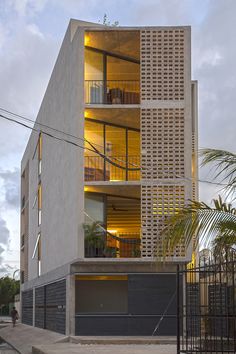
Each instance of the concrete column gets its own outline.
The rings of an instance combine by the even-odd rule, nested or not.
[[[66,335],[75,335],[75,277],[76,276],[68,274],[66,278]]]

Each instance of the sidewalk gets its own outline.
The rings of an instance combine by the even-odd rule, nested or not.
[[[51,344],[66,337],[57,333],[21,324],[17,324],[14,328],[10,325],[0,329],[0,337],[8,343],[21,354],[32,354],[32,346]]]
[[[54,332],[20,324],[18,324],[14,329],[10,326],[0,329],[0,336],[17,350],[20,354],[82,354],[176,354],[176,344],[154,344],[164,340],[164,337],[86,337],[67,337]],[[170,338],[170,342],[173,343],[173,338]]]
[[[41,346],[33,349],[33,354],[176,354],[176,345],[141,345],[137,344],[123,345],[86,345],[67,343],[61,343],[63,344],[58,344],[46,346]]]

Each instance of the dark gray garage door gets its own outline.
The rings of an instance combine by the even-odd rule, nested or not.
[[[33,290],[29,290],[27,291],[23,291],[21,295],[22,303],[22,323],[29,325],[33,325]]]

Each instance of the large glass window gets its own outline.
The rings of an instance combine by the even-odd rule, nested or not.
[[[112,163],[106,162],[106,168],[109,172],[109,180],[126,180],[126,130],[122,128],[118,128],[118,127],[106,125],[105,130],[105,143],[106,155],[111,161]]]
[[[88,103],[94,103],[94,104],[103,102],[104,92],[104,83],[103,85],[104,75],[103,54],[93,51],[85,49],[85,102]]]
[[[97,181],[104,180],[104,158],[100,156],[94,151],[93,153],[93,148],[87,141],[91,142],[94,147],[100,152],[104,155],[104,128],[103,124],[100,124],[85,120],[85,148],[88,148],[88,150],[85,149],[85,180],[90,181]]]
[[[137,180],[140,178],[139,166],[140,168],[140,132],[124,127],[120,127],[100,122],[95,122],[87,119],[85,122],[85,140],[86,138],[85,147],[85,165],[85,181],[95,181],[108,180],[112,181]],[[93,151],[93,146],[103,155],[101,157],[97,152]],[[105,154],[108,159],[103,159]],[[91,142],[92,146],[88,143]]]
[[[85,102],[91,104],[99,104],[103,103],[116,104],[137,104],[140,102],[139,97],[140,87],[139,89],[140,73],[140,65],[136,59],[120,57],[115,54],[109,53],[109,54],[104,51],[95,50],[87,47],[85,50]]]
[[[135,180],[140,179],[140,170],[137,169],[140,167],[140,132],[129,130],[128,131],[128,168],[134,170],[129,170],[128,173],[128,180]]]
[[[84,208],[87,215],[88,214],[91,218],[91,219],[87,216],[85,214],[85,223],[88,224],[92,224],[94,221],[99,222],[102,224],[106,223],[105,222],[105,211],[104,196],[98,194],[85,192],[85,204]]]
[[[103,80],[103,54],[91,50],[85,49],[85,80]]]
[[[129,61],[117,58],[118,57],[107,56],[107,80],[121,80],[125,81],[128,80],[139,80],[140,70],[140,65]]]
[[[38,187],[38,225],[41,225],[42,208],[42,189],[41,182]]]

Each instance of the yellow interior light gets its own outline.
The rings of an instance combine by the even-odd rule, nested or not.
[[[38,159],[39,161],[42,160],[42,133],[39,134],[38,147]]]
[[[106,230],[110,233],[114,234],[117,233],[117,230],[115,230],[111,229],[110,231],[110,229]]]
[[[84,187],[84,192],[85,192],[89,191],[89,187]]]
[[[87,118],[89,117],[89,114],[87,110],[85,110],[84,113],[84,117]]]
[[[42,189],[41,184],[39,184],[38,189],[38,209],[41,210],[42,208]]]
[[[84,45],[87,46],[88,46],[88,45],[90,41],[90,37],[86,34],[85,33],[84,41]]]

